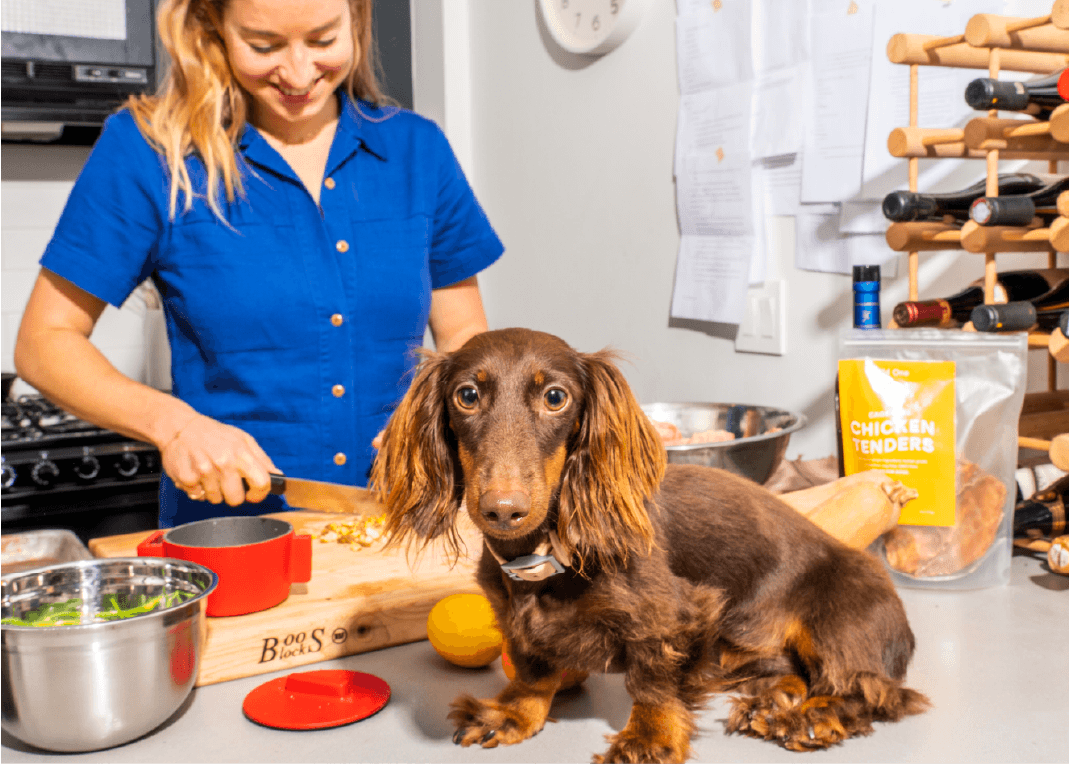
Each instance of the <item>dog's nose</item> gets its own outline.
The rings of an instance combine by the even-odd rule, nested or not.
[[[524,491],[504,491],[490,490],[481,495],[479,505],[480,512],[490,525],[501,530],[508,530],[520,525],[528,515],[530,508],[530,495]]]

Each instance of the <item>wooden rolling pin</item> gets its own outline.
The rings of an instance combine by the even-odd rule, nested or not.
[[[1050,16],[1027,19],[989,14],[976,14],[969,19],[965,31],[965,41],[976,47],[1044,51],[1058,53],[1069,53],[1069,31],[1052,25]]]
[[[1053,137],[1047,124],[1030,120],[977,117],[966,123],[964,130],[964,141],[967,147],[984,151],[998,149],[1002,159],[1002,151],[1011,151],[1029,155],[1030,159],[1053,161],[1069,159],[1069,146]]]
[[[887,229],[884,237],[890,249],[899,252],[911,252],[962,249],[962,233],[958,226],[937,221],[913,221],[911,222],[892,222]]]
[[[933,43],[945,42],[946,38],[933,35],[909,34],[897,34],[892,36],[887,45],[887,57],[892,63],[943,66],[958,68],[989,69],[990,61],[990,49],[974,47],[964,40],[950,44],[934,46]],[[1000,69],[1005,70],[1049,74],[1069,65],[1069,55],[1042,51],[1009,49],[1000,49]]]

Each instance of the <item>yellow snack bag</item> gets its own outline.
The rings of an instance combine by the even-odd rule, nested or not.
[[[1027,340],[1024,332],[997,334],[934,329],[850,330],[841,335],[836,399],[841,471],[846,476],[876,468],[919,494],[904,506],[897,525],[875,542],[871,550],[883,559],[896,583],[901,585],[961,589],[1003,585],[1009,580],[1011,554],[1018,425],[1026,382]]]
[[[847,475],[872,469],[880,470],[918,492],[918,497],[903,508],[900,524],[917,525],[953,526],[955,522],[955,365],[953,361],[880,360],[869,358],[839,360],[839,387],[841,399],[851,401],[851,406],[840,407],[844,470]]]

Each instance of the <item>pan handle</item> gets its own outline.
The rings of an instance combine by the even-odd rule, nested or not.
[[[157,557],[164,557],[162,538],[166,530],[156,530],[137,546],[137,550],[138,556]]]
[[[312,536],[308,534],[294,534],[290,548],[290,554],[288,562],[289,571],[289,579],[291,583],[302,583],[310,581],[312,574]]]

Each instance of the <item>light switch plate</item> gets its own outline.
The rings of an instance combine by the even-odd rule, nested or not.
[[[786,280],[776,280],[749,287],[747,295],[746,310],[736,336],[736,351],[780,355],[786,355]]]

